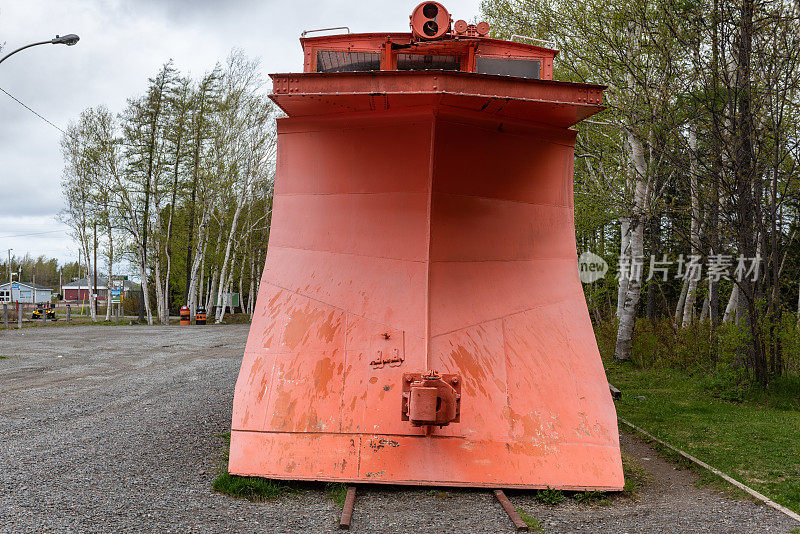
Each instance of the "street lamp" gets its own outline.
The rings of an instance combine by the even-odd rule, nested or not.
[[[79,36],[75,34],[70,34],[62,36],[57,35],[54,39],[42,41],[29,44],[19,48],[11,52],[0,59],[0,63],[12,55],[27,48],[44,44],[65,44],[68,46],[73,46],[80,40]]]

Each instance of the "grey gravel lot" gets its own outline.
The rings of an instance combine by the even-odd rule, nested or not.
[[[252,503],[213,493],[211,486],[220,460],[221,440],[214,435],[229,431],[232,394],[249,326],[194,327],[88,326],[33,328],[0,332],[0,377],[0,532],[255,532],[335,532],[340,511],[321,485],[308,485],[307,489],[264,503]],[[539,519],[546,532],[789,532],[800,525],[763,505],[729,499],[710,489],[695,487],[696,474],[676,469],[643,443],[623,433],[623,449],[654,476],[634,500],[617,496],[606,506],[579,504],[571,499],[553,508],[536,502],[532,492],[508,492],[513,503]],[[510,522],[488,491],[384,487],[360,487],[353,522],[353,532],[512,532]]]

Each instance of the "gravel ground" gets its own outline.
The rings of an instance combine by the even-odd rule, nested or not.
[[[247,325],[198,327],[86,326],[33,328],[0,332],[0,385],[0,532],[107,532],[111,531],[226,532],[335,532],[340,511],[321,485],[265,503],[252,503],[213,493],[211,487],[220,458],[221,440],[214,435],[229,431],[232,394],[248,329]],[[572,498],[553,508],[536,502],[531,492],[508,492],[511,502],[540,519],[546,532],[789,532],[798,524],[767,507],[744,501],[733,501],[709,489],[695,487],[696,475],[664,462],[645,444],[623,433],[623,449],[654,475],[635,500],[617,497],[607,506],[577,504]],[[352,527],[356,532],[512,532],[510,521],[488,491],[360,487]]]

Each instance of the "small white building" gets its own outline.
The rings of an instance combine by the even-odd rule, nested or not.
[[[38,286],[28,283],[18,282],[6,283],[0,284],[0,303],[4,303],[19,302],[25,304],[42,304],[51,302],[52,294],[52,289],[37,285]]]

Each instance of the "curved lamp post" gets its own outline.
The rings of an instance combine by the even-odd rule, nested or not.
[[[19,48],[11,52],[0,59],[0,64],[9,57],[18,52],[27,48],[44,44],[65,44],[69,46],[75,45],[79,40],[79,36],[75,34],[70,34],[62,36],[57,35],[54,39],[29,44]]]

